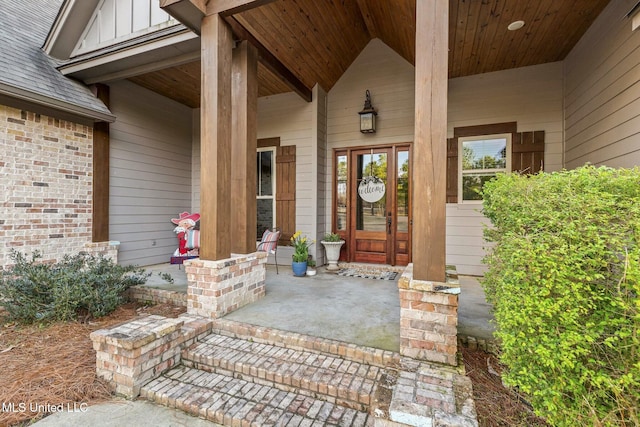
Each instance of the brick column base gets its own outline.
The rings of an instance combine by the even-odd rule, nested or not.
[[[138,397],[141,387],[172,367],[180,363],[182,350],[210,333],[213,321],[186,315],[176,318],[166,318],[162,316],[151,315],[108,329],[99,330],[90,334],[96,354],[97,376],[108,381],[117,394],[130,398]]]
[[[187,313],[212,318],[221,317],[243,306],[259,299],[265,295],[265,285],[267,253],[263,252],[257,252],[251,254],[235,256],[228,259],[214,261],[197,259],[189,260],[184,262],[188,282],[187,295]]]
[[[417,280],[413,279],[413,265],[409,264],[398,283],[401,309],[400,318],[400,354],[411,358],[457,366],[457,321],[458,295],[460,291],[455,273],[449,275],[447,283]]]
[[[90,254],[95,256],[102,255],[106,258],[112,260],[115,265],[118,261],[118,249],[121,242],[115,241],[105,241],[103,242],[94,242],[85,244],[85,250]]]

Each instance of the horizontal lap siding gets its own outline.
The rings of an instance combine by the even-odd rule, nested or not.
[[[329,154],[335,148],[407,142],[412,142],[414,133],[414,68],[378,39],[374,39],[363,51],[328,94],[328,142]],[[552,171],[562,169],[562,63],[542,65],[449,80],[448,121],[449,136],[453,135],[453,127],[491,124],[517,121],[519,132],[545,130],[545,170]],[[482,205],[467,205],[447,204],[447,245],[446,262],[457,266],[459,273],[479,275],[485,272],[481,260],[485,253],[482,237],[483,223],[489,222],[479,211]],[[365,89],[370,89],[373,105],[378,111],[377,134],[365,135],[360,133],[358,112],[363,108]],[[327,216],[331,215],[332,182],[331,173],[334,161],[331,157],[327,166]]]
[[[640,163],[640,31],[631,32],[631,19],[622,18],[635,4],[637,0],[622,0],[610,3],[568,56],[564,63],[565,97],[566,164],[568,168],[577,167],[587,162],[597,165],[606,165],[614,167],[633,167]]]
[[[177,246],[177,241],[170,219],[185,210],[190,210],[192,194],[191,149],[191,109],[146,90],[129,82],[121,82],[111,85],[111,110],[118,118],[110,127],[111,147],[110,186],[110,239],[120,241],[119,262],[123,264],[147,265],[166,262]]]
[[[453,79],[449,81],[448,124],[448,135],[452,138],[454,128],[508,122],[517,122],[517,132],[545,131],[544,171],[554,171],[562,169],[562,63],[553,63]],[[487,268],[480,262],[486,253],[485,248],[488,244],[482,238],[484,226],[491,222],[481,213],[482,204],[467,204],[447,203],[447,263],[455,265],[460,274],[482,275]]]
[[[314,189],[313,162],[316,161],[314,141],[312,130],[313,126],[312,118],[314,109],[312,103],[308,103],[300,98],[297,94],[292,92],[284,94],[258,98],[258,139],[279,137],[281,146],[295,145],[296,164],[295,207],[295,228],[311,238],[316,238],[315,228]],[[292,249],[286,246],[278,249],[278,263],[285,263],[291,259]]]

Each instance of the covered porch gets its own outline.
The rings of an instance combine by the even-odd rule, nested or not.
[[[268,264],[266,278],[266,293],[265,297],[224,317],[226,319],[308,335],[326,338],[395,352],[399,351],[400,302],[398,293],[397,280],[384,280],[347,277],[325,272],[322,267],[314,277],[294,277],[288,267],[279,266],[281,274],[276,274],[275,266]],[[458,309],[458,337],[467,341],[470,337],[484,345],[492,340],[493,327],[491,309],[485,298],[477,277],[459,276],[461,290]],[[169,302],[186,306],[187,279],[185,269],[169,264],[159,264],[145,268],[152,274],[146,284],[142,286],[137,298]],[[174,281],[170,283],[162,278],[162,274],[169,274]]]

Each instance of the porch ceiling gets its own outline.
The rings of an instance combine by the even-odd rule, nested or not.
[[[415,0],[278,0],[232,16],[237,20],[309,89],[317,83],[329,91],[369,41],[378,37],[413,65],[415,54]],[[450,0],[449,27],[449,78],[459,77],[563,60],[610,0]],[[191,107],[199,107],[200,63],[195,62],[140,75],[130,79],[136,83]],[[265,66],[259,66],[259,97],[290,91],[289,87]],[[507,31],[507,25],[516,20],[525,20],[525,27],[516,31]]]

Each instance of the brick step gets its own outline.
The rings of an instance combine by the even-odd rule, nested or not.
[[[216,373],[181,366],[171,370],[141,388],[141,397],[170,407],[174,407],[196,416],[227,426],[261,426],[265,425],[276,426],[371,426],[374,419],[365,412],[297,393]]]
[[[280,389],[284,391],[300,393],[359,410],[367,411],[373,399],[377,384],[384,370],[377,366],[364,364],[334,355],[306,350],[299,350],[216,334],[211,334],[200,342],[194,344],[182,353],[183,365],[211,372],[215,372]]]
[[[223,319],[213,320],[211,332],[217,334],[268,344],[299,350],[319,352],[336,356],[357,362],[380,367],[396,366],[400,360],[400,355],[396,352],[358,345],[341,341],[318,337],[235,321]]]

